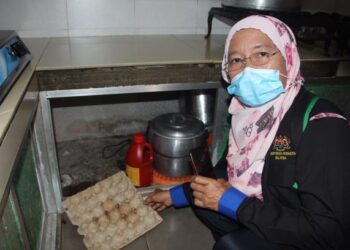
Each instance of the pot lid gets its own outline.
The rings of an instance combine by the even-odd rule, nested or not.
[[[196,137],[204,133],[205,131],[203,122],[197,119],[190,115],[181,113],[166,113],[168,114],[161,115],[153,119],[150,124],[150,127],[153,132],[164,137],[179,138],[189,138]]]

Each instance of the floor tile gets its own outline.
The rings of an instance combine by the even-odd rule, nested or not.
[[[160,213],[160,216],[165,220],[153,230],[146,235],[150,250],[211,250],[214,244],[214,240],[210,232],[195,216],[190,208],[177,209],[171,208]]]

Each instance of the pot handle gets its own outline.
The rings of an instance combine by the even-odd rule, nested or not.
[[[178,113],[172,115],[170,120],[169,121],[170,124],[175,125],[180,125],[185,123],[186,122],[186,118],[184,114]]]

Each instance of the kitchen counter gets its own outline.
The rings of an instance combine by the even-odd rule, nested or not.
[[[209,40],[205,40],[202,35],[154,35],[152,36],[123,36],[71,38],[52,38],[45,52],[36,69],[39,71],[73,69],[128,66],[153,65],[176,64],[207,63],[217,63],[221,61],[223,53],[225,38],[223,35],[213,35]]]
[[[220,64],[222,59],[226,35],[212,35],[208,40],[204,39],[203,35],[160,35],[146,36],[141,36],[80,37],[64,38],[51,38],[46,50],[36,68],[37,71],[74,69],[108,67],[151,65],[179,64],[210,63]],[[350,55],[343,57],[328,57],[323,54],[323,48],[321,44],[313,46],[299,46],[302,61],[311,61],[319,60],[323,61],[336,60],[350,60]]]

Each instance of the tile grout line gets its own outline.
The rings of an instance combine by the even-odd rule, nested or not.
[[[151,250],[148,237],[147,236],[147,232],[145,236],[145,237],[148,250]]]

